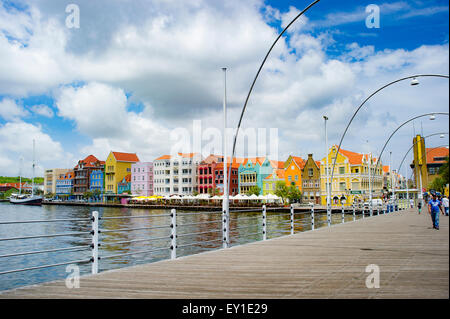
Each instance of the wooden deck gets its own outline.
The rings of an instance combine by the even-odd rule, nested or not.
[[[441,215],[441,227],[439,231],[432,229],[429,214],[418,215],[415,211],[404,211],[374,217],[294,235],[181,258],[104,272],[97,275],[81,277],[79,289],[67,289],[64,280],[7,291],[0,294],[0,298],[229,298],[438,298],[449,298],[449,218]],[[367,289],[365,283],[368,274],[364,270],[368,264],[377,264],[380,269],[380,288]]]

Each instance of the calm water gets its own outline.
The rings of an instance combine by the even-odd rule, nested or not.
[[[68,221],[62,222],[0,225],[0,239],[3,238],[83,232],[87,234],[58,237],[0,241],[0,255],[70,247],[85,248],[80,251],[52,252],[20,256],[0,257],[0,272],[10,270],[81,260],[88,260],[91,256],[90,244],[92,239],[88,233],[91,229],[91,221]],[[99,221],[99,229],[108,231],[99,235],[99,256],[104,257],[118,254],[170,247],[170,228],[118,232],[118,229],[163,226],[170,226],[170,216],[127,219],[109,219]],[[101,217],[154,215],[169,214],[170,210],[158,209],[114,208],[101,207],[97,208],[77,206],[50,206],[33,207],[0,203],[0,221],[13,221],[88,218],[93,210],[98,210]],[[221,240],[222,236],[220,214],[205,213],[189,214],[194,212],[177,210],[178,243],[177,256],[184,256],[222,247]],[[231,245],[238,245],[262,239],[262,212],[253,213],[230,213]],[[0,290],[65,278],[67,265],[0,275]],[[151,262],[170,258],[170,248],[162,251],[116,257],[99,261],[99,271],[102,271]],[[288,213],[268,212],[268,239],[289,234],[290,228]],[[295,232],[310,230],[310,214],[295,214]],[[91,270],[91,263],[79,263],[80,274],[89,274]],[[165,239],[127,243],[117,243],[124,241],[149,238],[152,237],[166,237]],[[325,214],[316,214],[316,227],[321,227],[320,223],[326,221]],[[333,218],[333,223],[341,223],[341,216],[337,213]],[[219,222],[190,226],[183,224],[218,221]],[[199,243],[184,247],[180,247],[195,242]],[[185,236],[181,234],[204,233]],[[352,216],[347,216],[345,220],[351,220]],[[220,241],[204,243],[216,239]]]

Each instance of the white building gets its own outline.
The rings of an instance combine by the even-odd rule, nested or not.
[[[154,195],[170,195],[174,194],[183,195],[191,195],[196,188],[196,182],[197,166],[202,160],[201,154],[197,153],[178,153],[178,155],[173,157],[169,155],[164,155],[154,160],[154,174],[153,178],[154,186]]]

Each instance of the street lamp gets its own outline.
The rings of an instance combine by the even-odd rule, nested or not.
[[[413,86],[420,84],[419,83],[418,79],[415,77],[411,80],[411,84],[410,82],[411,86]]]
[[[435,116],[436,115],[432,114],[429,119],[431,120],[435,120]]]
[[[223,127],[223,154],[224,158],[223,163],[224,172],[222,205],[223,218],[221,219],[225,220],[225,225],[223,231],[223,238],[225,238],[223,244],[223,248],[228,248],[230,243],[229,236],[230,232],[229,231],[229,193],[228,189],[229,185],[227,179],[228,178],[227,171],[227,155],[226,150],[227,142],[226,137],[227,117],[226,94],[226,72],[227,68],[223,66],[222,70],[224,75],[224,85],[223,108],[223,114],[224,118]]]
[[[323,117],[324,121],[325,133],[325,145],[326,149],[325,153],[326,159],[326,168],[325,166],[326,174],[326,202],[327,212],[328,226],[331,226],[331,189],[330,191],[331,184],[329,178],[329,173],[328,152],[328,144],[327,129],[327,125],[328,117],[324,115]]]
[[[343,140],[350,125],[355,117],[359,111],[365,104],[368,100],[379,92],[388,87],[394,84],[405,80],[412,79],[411,84],[413,86],[415,86],[419,84],[418,77],[430,77],[447,78],[448,80],[449,76],[448,75],[432,74],[419,74],[398,79],[387,84],[378,89],[371,94],[361,103],[352,116],[344,131],[342,136],[341,137],[340,142],[338,146],[337,153],[338,153],[341,147],[342,143]],[[332,171],[331,175],[331,179],[333,179],[334,169],[336,164],[336,160],[337,156],[336,156],[333,161]]]
[[[291,21],[278,36],[273,43],[266,54],[256,74],[249,91],[244,104],[236,130],[234,137],[232,152],[230,159],[231,164],[234,158],[237,139],[239,131],[246,108],[251,94],[254,86],[259,75],[265,63],[273,48],[278,41],[283,35],[290,26],[301,16],[313,6],[321,0],[315,0],[310,4],[303,10],[293,19]],[[231,172],[231,168],[228,172],[228,188],[230,188]],[[227,211],[227,219],[229,219],[229,208]],[[227,197],[227,202],[229,200]]]
[[[378,155],[378,160],[376,164],[375,171],[377,171],[379,163],[380,163],[383,152],[389,142],[395,133],[402,127],[408,123],[418,118],[433,115],[444,115],[449,116],[449,113],[447,112],[435,112],[433,113],[427,113],[417,116],[414,117],[406,121],[396,128],[393,132],[389,137],[385,143],[381,151],[379,157]]]

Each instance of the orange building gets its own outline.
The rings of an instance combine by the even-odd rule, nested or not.
[[[284,163],[284,168],[285,172],[284,176],[286,184],[288,187],[292,185],[296,186],[298,190],[302,191],[302,171],[306,163],[306,162],[303,158],[295,156],[289,156],[289,157]]]

